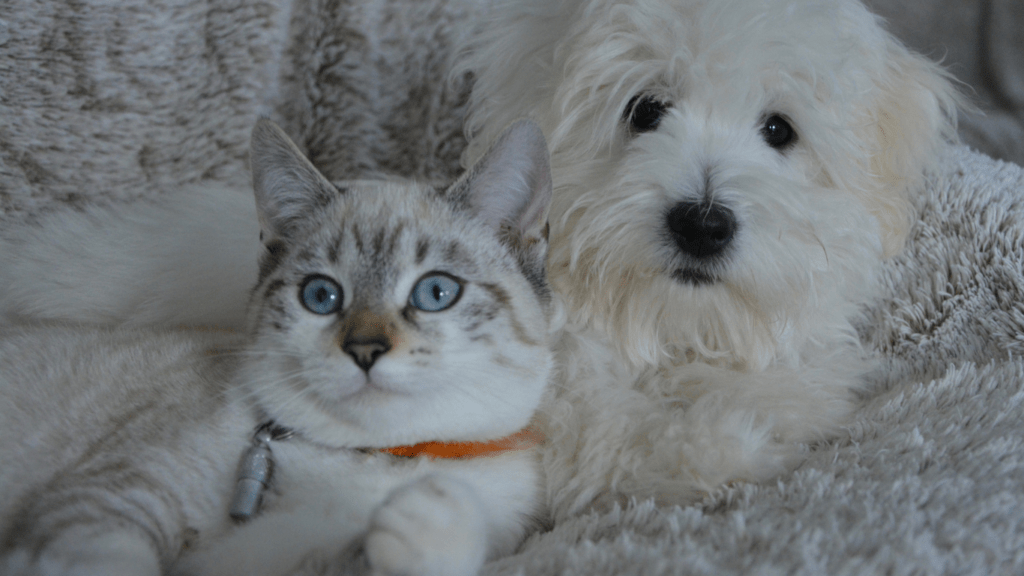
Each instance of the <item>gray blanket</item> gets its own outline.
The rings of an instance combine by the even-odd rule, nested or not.
[[[487,565],[487,574],[1024,574],[1024,366],[1024,169],[954,146],[919,204],[920,219],[906,252],[886,265],[888,294],[869,311],[860,329],[865,343],[885,358],[847,435],[832,442],[807,447],[807,460],[798,470],[766,485],[733,485],[687,508],[658,508],[645,501],[611,513],[585,515],[531,536],[516,555]],[[463,142],[460,125],[468,79],[449,84],[444,81],[453,43],[470,31],[479,8],[474,0],[294,0],[294,5],[267,0],[6,0],[0,4],[0,226],[50,211],[173,193],[184,184],[207,180],[246,182],[248,133],[257,114],[269,114],[281,123],[329,176],[336,178],[392,173],[431,179],[452,177]],[[1014,157],[1017,93],[1021,60],[1007,59],[1000,50],[1018,39],[992,30],[1021,17],[1017,0],[970,3],[930,0],[899,4],[877,0],[871,4],[897,18],[896,28],[927,52],[940,42],[911,36],[912,24],[943,31],[960,21],[977,39],[982,67],[959,70],[999,87],[999,95],[985,94],[1008,120],[987,133],[984,120],[967,122],[967,139],[994,154]],[[977,19],[941,20],[939,10],[955,5],[977,11]]]

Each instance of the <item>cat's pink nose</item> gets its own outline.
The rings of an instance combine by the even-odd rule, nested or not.
[[[368,372],[378,358],[389,351],[391,347],[390,343],[384,340],[359,341],[347,340],[342,347],[343,351],[350,355],[358,366],[363,370]]]

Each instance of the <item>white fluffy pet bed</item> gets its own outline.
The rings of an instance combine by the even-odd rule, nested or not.
[[[888,294],[870,310],[861,330],[865,344],[885,358],[846,437],[808,448],[807,460],[798,470],[764,486],[737,485],[688,508],[658,508],[641,501],[619,511],[581,516],[530,537],[516,555],[487,565],[486,574],[978,574],[1024,574],[1024,170],[962,147],[952,148],[919,204],[920,218],[906,251],[886,266]],[[296,0],[294,5],[268,0],[132,0],[6,0],[0,4],[0,227],[52,210],[173,193],[183,184],[205,180],[245,182],[248,134],[258,113],[277,118],[328,175],[337,178],[388,172],[427,178],[447,178],[457,172],[465,84],[443,82],[453,40],[470,30],[478,2],[467,0]]]

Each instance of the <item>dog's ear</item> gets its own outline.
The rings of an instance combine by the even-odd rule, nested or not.
[[[955,86],[952,76],[938,65],[908,50],[894,38],[886,34],[887,44],[884,51],[882,68],[874,79],[876,86],[875,97],[867,99],[869,108],[864,115],[866,122],[860,123],[858,138],[868,149],[869,159],[867,169],[870,180],[866,200],[881,224],[883,247],[887,257],[901,250],[913,221],[913,198],[925,187],[925,174],[930,165],[936,162],[942,146],[956,139],[956,109],[967,103]]]

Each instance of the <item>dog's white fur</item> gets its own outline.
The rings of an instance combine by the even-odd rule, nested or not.
[[[518,0],[502,2],[455,72],[476,74],[467,130],[472,139],[464,160],[470,164],[503,127],[517,117],[531,116],[543,126],[551,148],[555,191],[551,214],[551,279],[570,309],[570,325],[559,349],[563,375],[546,419],[551,446],[545,458],[553,507],[559,517],[630,496],[654,496],[664,502],[687,502],[727,481],[761,481],[793,467],[807,443],[836,434],[852,414],[856,391],[869,367],[852,323],[864,303],[875,295],[875,276],[884,257],[899,252],[912,220],[911,202],[938,147],[954,137],[958,94],[942,68],[905,49],[858,0]],[[723,204],[735,214],[736,232],[725,256],[705,265],[683,255],[668,231],[666,214],[680,201]],[[639,94],[670,103],[655,131],[640,132],[627,126],[631,99]],[[762,131],[766,118],[777,114],[789,121],[798,136],[793,146],[777,149],[768,145]],[[674,279],[693,265],[713,280],[696,283]]]
[[[543,125],[554,157],[550,276],[571,312],[569,326],[560,344],[561,378],[543,418],[550,440],[545,457],[551,505],[558,518],[631,496],[653,496],[668,503],[686,503],[728,481],[763,481],[796,465],[807,443],[838,433],[854,407],[854,393],[869,367],[852,323],[875,291],[875,277],[883,258],[899,251],[912,220],[911,202],[938,147],[953,136],[957,94],[942,69],[903,48],[857,0],[514,0],[501,2],[456,71],[476,74],[468,128],[472,140],[465,159],[470,165],[512,119],[530,115]],[[52,215],[29,227],[7,230],[0,256],[0,315],[234,326],[243,319],[237,296],[257,274],[250,253],[259,250],[251,196],[240,191],[199,188],[158,201]],[[711,199],[732,209],[738,226],[726,256],[703,268],[714,282],[688,283],[673,278],[692,263],[672,242],[665,215],[679,201]],[[654,132],[631,132],[623,118],[628,103],[638,93],[671,103]],[[770,113],[789,119],[798,136],[790,148],[768,147],[760,129]]]

